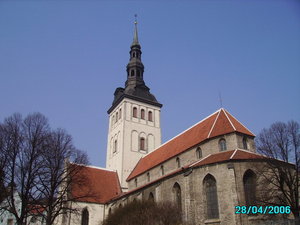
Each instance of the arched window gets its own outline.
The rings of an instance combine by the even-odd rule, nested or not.
[[[222,138],[221,140],[220,138],[219,145],[220,151],[224,151],[227,150],[226,141],[226,140]]]
[[[177,168],[180,168],[181,166],[180,158],[178,157],[177,156],[176,161]]]
[[[163,177],[164,173],[164,166],[162,164],[160,168],[161,170],[161,174]]]
[[[140,77],[141,76],[140,71],[141,70],[137,70],[137,76]]]
[[[134,181],[135,183],[135,187],[137,187],[137,179],[136,177]]]
[[[118,116],[119,118],[118,113],[117,111],[116,114],[116,121],[115,122],[119,121],[118,120]]]
[[[141,119],[145,119],[145,110],[143,109],[141,109]]]
[[[84,210],[83,208],[81,220],[81,225],[88,225],[89,223],[89,213],[87,209],[86,207]]]
[[[197,147],[196,151],[196,155],[197,159],[203,158],[202,157],[202,151],[200,147]]]
[[[173,187],[173,188],[172,192],[173,190],[174,201],[180,210],[182,210],[182,203],[181,194],[181,190],[180,185],[176,182]]]
[[[134,76],[134,70],[131,70],[131,76]]]
[[[133,107],[133,117],[137,118],[137,108],[135,107]]]
[[[109,208],[109,216],[111,214],[112,210],[113,209]]]
[[[149,111],[148,114],[148,119],[149,121],[153,121],[152,112],[153,111]]]
[[[143,138],[140,138],[140,150],[145,150],[145,138],[141,137]]]
[[[248,147],[247,142],[247,138],[245,137],[243,137],[243,149],[246,149],[247,151]]]
[[[114,153],[117,152],[117,140],[114,141],[114,146],[113,151]]]
[[[151,201],[155,202],[154,201],[154,196],[152,192],[150,192],[148,200]]]
[[[206,201],[206,213],[207,219],[210,219],[219,218],[218,202],[217,189],[216,182],[215,178],[211,175],[209,174],[204,178],[203,183],[204,190]]]
[[[136,56],[135,52],[133,52],[132,57],[135,57]]]
[[[150,182],[150,173],[148,171],[147,176],[147,181]]]
[[[244,175],[243,178],[244,189],[245,195],[245,201],[247,206],[251,205],[255,205],[256,201],[255,202],[256,196],[256,174],[251,170],[247,170]]]
[[[120,107],[119,114],[119,119],[121,119],[121,113],[122,111]]]

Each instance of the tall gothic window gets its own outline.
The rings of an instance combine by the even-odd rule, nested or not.
[[[247,170],[244,175],[243,180],[245,196],[245,201],[247,206],[251,205],[255,205],[256,193],[256,177],[255,173],[251,170]]]
[[[89,223],[89,213],[87,209],[86,207],[84,210],[83,208],[81,220],[81,225],[88,225]]]
[[[181,166],[180,158],[178,157],[177,156],[176,161],[177,168],[180,168]]]
[[[203,158],[202,157],[202,151],[200,147],[197,147],[196,151],[196,155],[197,159]]]
[[[121,119],[121,115],[122,109],[120,107],[119,112],[119,119]]]
[[[203,183],[204,191],[206,199],[206,213],[207,219],[210,219],[219,218],[218,202],[217,189],[216,182],[215,178],[211,175],[209,174],[204,178]]]
[[[150,192],[148,200],[151,201],[155,202],[154,201],[154,196],[152,192]]]
[[[135,106],[133,109],[133,117],[137,118],[137,108]]]
[[[137,179],[136,177],[134,181],[135,183],[135,187],[137,187]]]
[[[182,210],[182,205],[181,190],[180,185],[176,182],[173,187],[172,193],[173,191],[174,200],[179,209]]]
[[[145,138],[141,137],[143,138],[140,138],[140,150],[145,150]]]
[[[152,112],[153,111],[149,111],[148,114],[148,119],[149,121],[153,121]]]
[[[147,176],[147,181],[150,182],[150,173],[148,171]]]
[[[143,109],[141,109],[141,119],[145,119],[145,110]]]
[[[219,145],[220,151],[224,151],[227,150],[226,141],[226,140],[222,138],[221,140],[220,138]]]
[[[247,150],[248,148],[247,142],[247,138],[245,137],[243,137],[243,148]]]

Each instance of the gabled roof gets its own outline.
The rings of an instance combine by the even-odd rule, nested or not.
[[[206,118],[180,134],[162,145],[155,150],[140,159],[138,163],[127,179],[128,181],[152,168],[169,159],[177,155],[202,142],[214,137],[234,132],[242,133],[253,137],[256,136],[224,109],[222,108],[217,111]]]
[[[83,202],[96,203],[104,204],[109,200],[121,193],[121,188],[119,182],[118,176],[116,171],[109,170],[101,168],[89,166],[82,166],[82,170],[80,170],[76,176],[81,176],[85,179],[84,185],[80,185],[74,184],[71,185],[71,193],[72,197],[78,199],[77,201]]]
[[[138,192],[147,187],[164,179],[168,179],[168,178],[177,174],[185,172],[189,169],[191,168],[195,168],[209,165],[218,163],[231,162],[235,162],[248,160],[255,161],[253,160],[271,159],[263,155],[244,150],[240,149],[236,149],[234,150],[230,150],[222,152],[211,154],[203,158],[202,158],[195,162],[188,165],[186,165],[180,168],[162,176],[157,179],[150,182],[134,189],[128,192],[124,192],[112,199],[112,201],[116,200],[125,196],[127,196],[135,192]]]

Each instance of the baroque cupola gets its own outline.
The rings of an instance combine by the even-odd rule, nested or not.
[[[144,66],[141,59],[142,52],[141,50],[141,46],[139,42],[138,37],[137,20],[135,20],[134,25],[134,32],[133,41],[130,47],[130,58],[126,68],[127,74],[127,78],[125,84],[125,88],[120,87],[116,88],[114,95],[114,99],[112,105],[108,111],[109,114],[125,97],[135,100],[150,104],[155,106],[162,107],[162,105],[156,99],[154,95],[150,93],[150,88],[145,85],[144,78]]]

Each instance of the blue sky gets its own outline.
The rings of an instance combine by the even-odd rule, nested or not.
[[[221,94],[224,107],[257,135],[265,127],[276,121],[300,120],[300,2],[291,0],[229,1],[157,1],[69,1],[44,1],[0,1],[0,121],[17,111],[25,115],[32,112],[41,112],[48,118],[53,128],[60,127],[65,129],[73,136],[75,145],[88,153],[92,165],[105,167],[105,163],[108,122],[108,116],[106,112],[111,105],[115,88],[123,86],[126,79],[126,66],[129,60],[129,48],[133,37],[133,14],[138,13],[139,38],[143,52],[142,59],[145,66],[144,78],[151,91],[163,105],[161,118],[163,143],[220,108],[219,92]]]

